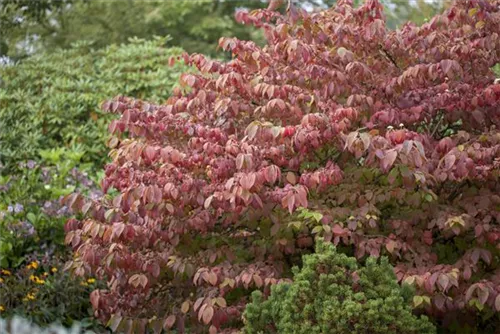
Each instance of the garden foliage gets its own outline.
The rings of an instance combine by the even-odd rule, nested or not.
[[[80,326],[88,328],[102,329],[93,317],[88,295],[91,290],[99,287],[99,282],[94,278],[83,279],[71,277],[69,273],[63,271],[63,258],[54,255],[45,257],[40,261],[35,260],[16,270],[0,269],[0,318],[9,319],[18,316],[28,319],[38,325],[46,327],[56,322],[66,326],[72,326],[76,321],[80,321]],[[0,330],[0,334],[7,332]]]
[[[411,288],[406,285],[400,287],[387,257],[383,257],[379,264],[374,257],[368,258],[365,266],[359,267],[355,258],[338,253],[332,244],[318,243],[315,254],[303,256],[303,268],[294,267],[293,283],[283,283],[272,286],[269,298],[265,301],[261,292],[257,290],[252,295],[253,302],[247,305],[244,315],[246,323],[244,332],[248,334],[269,333],[292,334],[311,334],[378,333],[383,334],[390,333],[423,334],[436,332],[434,325],[425,317],[419,318],[412,314],[411,298],[412,294]]]
[[[78,43],[70,49],[38,54],[17,64],[0,67],[0,161],[5,165],[6,171],[11,170],[18,162],[38,158],[39,150],[71,146],[75,146],[84,151],[83,161],[97,163],[98,169],[106,159],[105,141],[106,137],[106,126],[110,119],[99,110],[100,103],[106,98],[120,94],[161,102],[169,96],[180,72],[186,70],[184,66],[176,65],[172,67],[167,66],[170,57],[181,54],[181,50],[177,48],[165,48],[164,44],[168,39],[163,38],[152,41],[131,40],[129,44],[118,46],[114,45],[95,51],[89,43]]]
[[[19,164],[17,173],[0,177],[0,317],[9,319],[16,315],[24,317],[41,326],[47,326],[56,321],[69,326],[76,320],[82,321],[81,326],[99,328],[92,316],[91,307],[88,296],[91,290],[97,287],[95,278],[91,278],[92,284],[73,277],[68,273],[63,271],[64,264],[71,256],[64,244],[64,224],[71,215],[67,207],[60,203],[60,197],[76,191],[81,191],[91,198],[98,198],[101,194],[89,174],[90,166],[79,163],[84,153],[62,149],[40,151],[42,163],[31,160]]]
[[[50,256],[67,254],[67,249],[64,245],[64,224],[71,215],[67,207],[59,203],[62,197],[75,191],[79,191],[93,198],[97,198],[102,194],[88,173],[92,167],[81,163],[82,156],[86,153],[59,148],[60,149],[44,150],[40,151],[41,160],[40,164],[31,159],[16,166],[18,172],[13,174],[0,175],[0,268],[8,269],[14,269],[27,261],[26,257],[30,255],[43,256]],[[0,174],[5,172],[0,166]]]
[[[77,193],[66,197],[66,204],[85,213],[84,219],[68,221],[66,241],[76,251],[72,267],[78,275],[90,274],[108,278],[108,288],[91,293],[95,314],[117,331],[169,328],[219,331],[238,326],[250,292],[257,289],[269,292],[270,286],[291,277],[290,267],[298,263],[301,254],[312,250],[314,236],[322,237],[362,260],[367,256],[389,256],[399,282],[415,286],[414,306],[447,326],[457,321],[478,324],[485,331],[498,324],[500,305],[499,239],[500,87],[491,68],[500,61],[500,1],[473,0],[459,1],[421,27],[409,24],[394,32],[385,28],[383,10],[378,0],[369,0],[359,8],[352,8],[350,0],[341,0],[334,8],[310,15],[290,6],[286,16],[269,10],[237,13],[238,20],[261,27],[269,41],[265,47],[232,38],[221,38],[219,45],[233,55],[233,60],[221,63],[198,54],[183,57],[186,64],[197,66],[199,73],[186,73],[179,79],[182,86],[162,105],[120,96],[104,104],[102,109],[122,116],[110,123],[109,130],[115,137],[109,141],[113,162],[106,166],[102,187],[108,194],[98,201],[89,201]]]

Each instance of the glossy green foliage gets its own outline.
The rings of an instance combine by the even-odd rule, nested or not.
[[[401,333],[414,334],[435,333],[436,329],[425,316],[420,318],[412,314],[411,304],[412,290],[407,286],[399,287],[391,266],[385,257],[379,261],[371,257],[367,259],[365,266],[359,266],[355,258],[338,253],[333,245],[320,242],[317,246],[316,253],[303,256],[303,268],[299,269],[295,266],[293,283],[284,283],[273,286],[269,297],[266,301],[260,291],[255,291],[252,296],[253,302],[247,305],[244,315],[246,321],[245,334],[270,333],[290,334],[349,333]]]
[[[172,67],[168,65],[170,57],[181,55],[180,48],[164,48],[166,39],[146,41],[136,39],[125,45],[119,46],[113,45],[105,49],[95,51],[88,43],[81,43],[68,50],[34,56],[16,65],[0,67],[0,161],[10,170],[15,163],[28,159],[35,159],[40,149],[75,146],[84,153],[83,161],[97,163],[97,168],[106,158],[105,150],[106,126],[110,119],[99,112],[99,105],[104,99],[119,95],[134,96],[160,102],[169,96],[180,72],[186,69],[183,65],[177,64]]]

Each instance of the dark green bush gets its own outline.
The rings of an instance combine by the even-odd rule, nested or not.
[[[319,243],[315,254],[303,256],[303,269],[294,268],[294,283],[284,283],[273,286],[269,297],[266,301],[260,291],[255,291],[252,296],[253,302],[248,304],[244,314],[245,324],[244,332],[248,334],[266,333],[295,334],[306,334],[382,333],[399,333],[414,334],[435,333],[436,329],[426,317],[418,317],[412,314],[412,310],[410,305],[413,294],[409,286],[400,287],[387,258],[382,258],[380,262],[373,258],[368,258],[365,266],[358,266],[356,259],[336,252],[332,244]]]
[[[169,62],[170,57],[180,55],[182,50],[178,48],[165,48],[166,38],[158,38],[153,41],[131,40],[129,44],[120,46],[114,45],[94,51],[89,43],[81,43],[68,50],[62,50],[51,53],[38,54],[17,64],[0,67],[0,160],[9,172],[18,162],[36,158],[40,149],[75,146],[84,152],[83,161],[101,164],[106,158],[105,148],[106,128],[110,117],[100,112],[100,103],[119,94],[161,102],[170,95],[179,75],[185,68],[179,61],[171,68]]]

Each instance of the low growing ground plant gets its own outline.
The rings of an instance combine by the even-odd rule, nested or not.
[[[9,319],[15,316],[21,316],[42,327],[46,327],[55,322],[67,326],[72,326],[76,321],[80,322],[80,326],[103,330],[92,316],[91,305],[88,298],[90,291],[101,285],[95,278],[84,279],[71,277],[69,273],[64,271],[64,258],[52,256],[48,257],[42,257],[38,260],[34,260],[16,270],[0,268],[0,318]],[[31,256],[27,259],[33,259],[37,257]]]
[[[221,38],[219,45],[232,54],[233,60],[221,63],[197,54],[183,56],[184,63],[198,67],[199,73],[184,73],[180,79],[180,86],[164,105],[120,96],[103,104],[103,110],[121,115],[109,125],[112,163],[106,166],[102,186],[105,195],[96,201],[77,194],[68,195],[64,203],[86,215],[82,219],[68,221],[66,240],[76,255],[71,267],[77,274],[108,278],[107,288],[92,291],[91,299],[96,315],[115,331],[176,329],[181,332],[228,332],[242,326],[241,316],[253,290],[268,292],[271,286],[292,277],[291,267],[300,263],[301,254],[313,252],[314,237],[321,237],[362,262],[366,257],[388,256],[399,282],[411,285],[417,290],[412,305],[444,328],[470,328],[480,333],[494,332],[500,322],[499,254],[500,86],[492,69],[500,60],[500,1],[477,0],[459,1],[420,27],[410,23],[393,32],[385,27],[383,8],[378,0],[370,0],[356,9],[349,0],[341,0],[330,10],[309,14],[290,5],[285,16],[270,9],[236,14],[239,20],[262,28],[268,41],[265,47],[232,38]]]
[[[0,267],[14,269],[26,262],[26,256],[36,253],[49,256],[67,254],[67,249],[64,245],[64,224],[70,216],[68,208],[60,203],[60,199],[64,196],[78,190],[84,193],[91,198],[98,198],[102,193],[97,189],[90,165],[81,163],[84,152],[65,149],[40,150],[41,162],[30,160],[22,162],[17,166],[18,172],[14,174],[7,173],[0,167]]]

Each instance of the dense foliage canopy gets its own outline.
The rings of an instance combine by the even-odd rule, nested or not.
[[[125,43],[130,37],[148,38],[155,35],[163,36],[167,34],[172,36],[172,45],[178,46],[190,53],[197,52],[212,56],[221,55],[216,48],[216,42],[220,36],[235,37],[244,40],[262,41],[262,36],[259,31],[237,23],[234,19],[234,11],[244,7],[249,10],[266,7],[268,0],[233,0],[229,1],[219,0],[202,0],[172,1],[150,0],[146,1],[136,0],[95,1],[81,0],[1,0],[0,5],[0,28],[3,33],[0,37],[0,55],[7,55],[17,59],[33,53],[60,48],[68,48],[74,43],[84,40],[93,41],[95,47],[103,47],[113,44]],[[387,18],[387,26],[392,29],[409,20],[419,25],[450,4],[451,0],[417,1],[382,0]],[[312,10],[325,9],[335,4],[337,0],[292,0],[294,4]],[[354,0],[354,5],[359,6],[363,0]]]
[[[151,41],[147,41],[135,39],[121,46],[113,45],[95,51],[89,43],[80,43],[67,50],[38,54],[18,64],[0,67],[0,129],[9,129],[0,131],[0,161],[10,170],[17,162],[37,158],[41,149],[52,149],[60,147],[77,146],[84,152],[83,162],[97,162],[96,168],[100,168],[106,159],[105,140],[107,136],[105,130],[110,118],[104,116],[98,107],[104,99],[122,93],[139,98],[150,99],[157,102],[162,102],[170,95],[180,73],[187,68],[179,64],[172,67],[168,66],[170,57],[180,55],[182,50],[178,48],[167,48],[163,46],[168,39],[163,38]]]
[[[415,307],[447,325],[457,321],[475,323],[485,331],[498,325],[500,305],[499,239],[500,87],[491,68],[500,61],[500,1],[462,0],[420,27],[408,24],[396,31],[386,30],[382,8],[378,0],[369,0],[361,7],[353,8],[350,0],[342,0],[332,9],[312,14],[290,7],[286,16],[270,10],[237,13],[237,19],[262,28],[269,43],[263,47],[233,38],[221,38],[219,45],[234,56],[230,62],[213,61],[199,54],[185,55],[183,61],[198,68],[200,72],[182,74],[179,88],[163,106],[121,96],[102,105],[104,110],[120,114],[121,118],[110,123],[112,164],[107,165],[102,187],[108,194],[98,201],[90,201],[77,194],[66,197],[66,203],[87,215],[81,220],[68,220],[66,241],[76,252],[71,268],[79,275],[94,274],[108,279],[108,289],[94,291],[90,297],[96,313],[115,330],[143,330],[146,326],[198,330],[209,326],[212,332],[237,327],[251,290],[269,291],[270,286],[291,277],[290,267],[298,262],[302,253],[312,251],[313,237],[322,237],[362,260],[368,256],[387,255],[395,267],[396,279],[416,287]]]
[[[214,56],[216,52],[216,42],[221,35],[237,37],[241,39],[259,39],[255,31],[234,21],[234,10],[242,6],[250,9],[266,7],[266,1],[257,1],[233,0],[229,1],[211,0],[165,1],[156,0],[150,1],[131,0],[123,1],[88,1],[84,0],[68,1],[41,0],[37,1],[23,1],[15,7],[11,3],[19,0],[7,0],[7,3],[0,2],[0,13],[4,13],[5,22],[16,21],[16,17],[22,16],[22,20],[12,27],[7,35],[0,37],[7,49],[4,53],[18,58],[31,49],[25,45],[27,41],[33,51],[61,48],[69,48],[73,43],[85,40],[92,41],[94,46],[99,48],[114,44],[126,43],[129,38],[135,37],[148,39],[155,35],[160,36],[168,35],[172,37],[171,45],[178,46],[190,52],[198,52]],[[41,16],[40,7],[52,9],[49,13]],[[24,11],[19,12],[17,8],[24,5]]]

